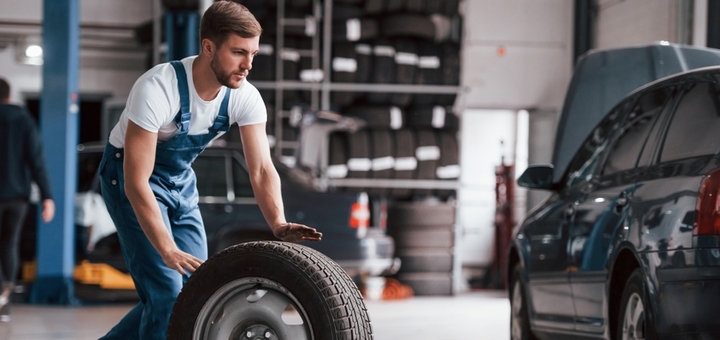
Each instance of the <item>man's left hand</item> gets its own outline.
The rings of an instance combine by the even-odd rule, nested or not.
[[[283,241],[289,242],[312,241],[320,241],[322,237],[322,233],[318,232],[315,228],[309,227],[305,225],[294,223],[282,223],[284,224],[277,225],[272,228],[274,235],[279,239]]]

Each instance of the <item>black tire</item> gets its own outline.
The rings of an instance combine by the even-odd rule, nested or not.
[[[366,2],[365,0],[364,10],[365,14],[370,15],[374,15],[381,14],[385,9],[385,1],[383,0],[367,0]]]
[[[384,19],[381,24],[381,32],[382,36],[391,38],[398,37],[410,37],[431,40],[435,39],[435,25],[427,16],[419,14],[408,14],[397,14]]]
[[[402,84],[414,84],[418,61],[418,45],[411,39],[398,39],[394,43],[396,53],[395,56],[396,70],[395,83]],[[391,103],[404,108],[410,104],[412,99],[412,94],[408,93],[394,93],[391,98]]]
[[[332,82],[348,83],[352,83],[356,81],[358,66],[355,49],[355,43],[340,42],[333,45],[332,74]],[[355,92],[333,91],[331,94],[331,99],[332,103],[341,106],[351,105],[355,97]]]
[[[347,162],[348,158],[348,140],[347,133],[343,132],[334,132],[329,135],[328,167],[327,172],[328,178],[346,178],[348,174]]]
[[[448,296],[453,295],[453,286],[452,273],[446,272],[417,272],[413,273],[400,273],[396,275],[397,279],[401,282],[410,286],[413,290],[415,295],[420,296]]]
[[[396,69],[395,56],[395,49],[392,43],[384,39],[377,39],[373,48],[372,73],[371,82],[379,84],[387,84],[395,82]],[[378,104],[388,104],[391,96],[391,94],[380,92],[370,92],[368,95],[368,99],[371,103]]]
[[[253,60],[253,70],[249,72],[248,77],[252,82],[254,80],[275,81],[275,41],[271,38],[262,37],[263,42],[259,45],[259,49],[258,53]]]
[[[368,178],[369,176],[372,165],[370,157],[370,141],[368,131],[362,130],[348,134],[348,178]],[[352,190],[362,190],[362,188],[355,188]]]
[[[522,269],[520,265],[516,265],[513,271],[510,287],[511,321],[510,330],[511,336],[511,340],[536,340],[535,336],[532,332],[530,325],[526,289],[524,284],[521,279]]]
[[[646,339],[647,337],[649,328],[647,315],[648,305],[644,286],[643,275],[641,269],[637,267],[632,273],[628,279],[624,289],[618,315],[616,339]],[[626,334],[631,333],[631,335]]]
[[[371,130],[370,134],[372,167],[371,178],[380,179],[391,179],[393,176],[394,161],[393,152],[393,140],[391,132],[387,130]],[[386,188],[370,188],[367,194],[374,195],[383,195],[387,194],[389,190]]]
[[[379,106],[353,106],[348,110],[347,114],[361,119],[366,123],[366,127],[370,129],[386,130],[389,129],[398,130],[404,126],[404,113],[400,108],[392,106]]]
[[[366,41],[377,37],[379,33],[379,25],[376,19],[362,17],[364,18],[353,18],[345,20],[334,20],[333,22],[332,41],[337,42],[345,41],[347,42]]]
[[[441,67],[440,53],[436,44],[430,42],[426,42],[420,45],[418,55],[418,66],[415,75],[414,83],[418,85],[432,85],[439,84],[441,80],[441,76],[442,72]],[[435,95],[422,93],[413,95],[413,104],[416,106],[430,106],[435,103],[436,99]]]
[[[357,62],[357,69],[355,77],[355,81],[358,83],[367,83],[371,81],[372,77],[372,71],[373,49],[371,45],[362,43],[359,43],[355,45],[356,58]]]
[[[437,272],[452,272],[453,266],[453,257],[452,250],[448,248],[443,249],[423,248],[417,248],[413,249],[397,249],[396,254],[401,260],[401,265],[399,273]]]
[[[437,167],[441,155],[440,154],[439,141],[438,143],[436,132],[432,130],[417,130],[417,142],[416,157],[418,161],[418,166],[416,174],[416,179],[421,180],[435,180]],[[420,196],[429,196],[433,194],[433,189],[416,189],[413,194]]]
[[[400,179],[407,180],[415,178],[415,174],[417,167],[417,160],[415,156],[416,145],[414,131],[407,129],[396,130],[394,134],[394,145],[395,147],[393,157],[395,158],[394,179]],[[406,188],[393,188],[391,191],[391,196],[402,199],[407,198],[412,194],[412,189]]]
[[[270,332],[273,339],[373,339],[369,317],[361,295],[353,281],[340,266],[324,255],[310,248],[300,245],[274,241],[261,241],[240,244],[226,249],[210,258],[192,275],[178,297],[173,309],[168,330],[168,339],[212,339],[221,336],[234,339],[239,334],[244,335],[248,332]],[[296,310],[301,324],[289,325],[284,322],[282,316],[288,305]]]

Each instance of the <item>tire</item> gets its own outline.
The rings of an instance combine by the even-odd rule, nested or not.
[[[436,177],[436,172],[438,163],[441,156],[438,139],[435,131],[431,130],[416,130],[417,142],[416,157],[418,161],[416,176],[418,180],[434,180]],[[433,193],[433,189],[415,189],[414,194],[418,196],[431,196]]]
[[[366,106],[352,106],[347,112],[348,115],[362,119],[366,124],[369,129],[386,130],[390,129],[397,130],[404,126],[404,118],[405,116],[401,108],[385,105],[368,105]]]
[[[416,145],[414,131],[407,129],[395,130],[393,143],[395,147],[393,155],[395,159],[394,178],[406,180],[415,178],[415,174],[417,167],[417,160],[415,156]],[[408,198],[412,193],[412,189],[406,188],[393,188],[391,191],[391,196],[402,199]]]
[[[351,83],[356,82],[358,63],[355,50],[355,43],[350,43],[343,42],[334,44],[333,45],[332,75],[332,82]],[[340,106],[348,106],[355,100],[355,92],[333,91],[331,94],[331,102]]]
[[[250,332],[264,334],[268,331],[271,339],[373,339],[371,325],[361,294],[352,280],[341,267],[324,255],[310,248],[301,245],[274,241],[261,241],[241,244],[228,248],[212,257],[201,266],[190,278],[177,299],[173,309],[168,330],[168,339],[194,339],[237,338]],[[283,321],[283,313],[290,306],[297,312],[295,320],[302,323],[289,325]]]
[[[392,43],[384,39],[377,39],[373,48],[372,71],[372,75],[371,82],[378,84],[387,84],[395,82],[396,69],[395,56],[395,49]],[[379,92],[370,92],[368,95],[368,99],[371,103],[378,104],[388,104],[391,98],[391,94]]]
[[[423,39],[431,41],[435,38],[435,25],[427,16],[415,13],[407,13],[403,14],[397,14],[387,17],[381,23],[380,28],[381,36],[391,38],[400,37],[410,37]]]
[[[617,335],[616,339],[620,340],[633,339],[646,339],[648,329],[646,312],[648,304],[646,299],[643,277],[641,270],[637,268],[632,273],[628,279],[624,289],[618,315],[617,330]]]
[[[415,84],[415,77],[418,64],[418,47],[416,43],[410,39],[398,39],[394,43],[396,53],[395,56],[396,70],[395,83],[400,84]],[[409,93],[394,93],[390,99],[392,104],[403,108],[408,106],[411,102],[413,96]]]
[[[510,326],[511,340],[537,340],[530,328],[529,315],[525,286],[521,279],[522,270],[520,265],[516,265],[513,271],[510,287],[511,319]]]

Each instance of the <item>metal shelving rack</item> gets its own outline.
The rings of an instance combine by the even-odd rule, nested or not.
[[[275,117],[273,130],[276,137],[275,156],[280,158],[283,149],[297,148],[298,142],[282,141],[283,119],[291,117],[292,113],[283,109],[283,91],[290,90],[311,91],[310,109],[330,111],[330,95],[331,91],[404,93],[459,94],[466,90],[461,86],[439,85],[385,84],[361,83],[341,83],[331,82],[333,0],[313,0],[313,20],[303,19],[285,18],[285,10],[286,0],[276,0],[277,4],[276,73],[276,81],[254,81],[253,85],[258,89],[275,90]],[[320,68],[320,53],[322,53],[322,64],[323,80],[319,82],[305,82],[297,80],[285,80],[283,69],[284,35],[286,26],[304,26],[312,24],[318,25],[322,23],[322,40],[317,27],[312,38],[312,50],[300,50],[300,56],[312,57],[312,69]],[[459,180],[407,180],[385,179],[329,179],[325,171],[328,165],[327,153],[321,153],[320,177],[314,180],[316,189],[324,191],[331,187],[399,188],[430,189],[458,189],[460,185]]]

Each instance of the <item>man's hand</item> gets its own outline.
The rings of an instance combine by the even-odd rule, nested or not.
[[[197,258],[192,255],[182,251],[177,248],[173,249],[165,254],[161,254],[162,258],[164,262],[168,267],[177,271],[183,275],[188,275],[187,271],[191,272],[195,272],[199,266],[204,262]]]
[[[294,223],[284,223],[272,227],[274,235],[279,239],[283,241],[289,242],[312,241],[320,241],[322,237],[322,233],[318,232],[315,228],[309,227],[305,225]]]
[[[41,216],[42,220],[46,223],[48,223],[54,218],[55,210],[55,205],[53,200],[51,199],[44,199],[42,202],[42,211]]]

